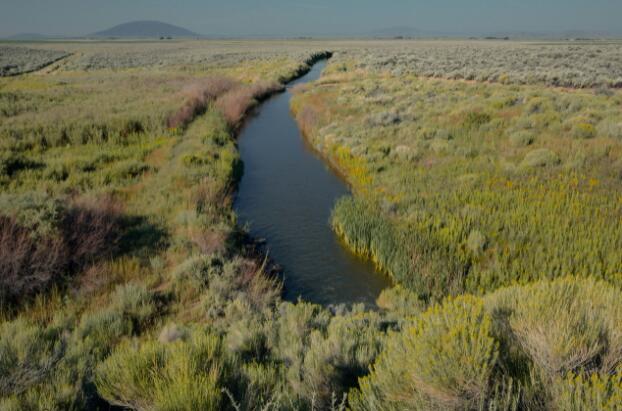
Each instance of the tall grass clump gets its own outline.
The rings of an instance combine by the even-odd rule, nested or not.
[[[408,286],[424,299],[441,296],[445,292],[459,292],[463,287],[463,279],[467,264],[459,260],[436,242],[433,237],[425,235],[398,225],[386,219],[378,208],[352,197],[344,197],[338,201],[332,212],[331,221],[333,227],[355,253],[373,260],[380,269],[386,272],[399,282]]]

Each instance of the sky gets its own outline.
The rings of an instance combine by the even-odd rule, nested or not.
[[[23,33],[37,33],[70,36],[86,35],[122,23],[135,20],[157,20],[178,25],[204,35],[245,37],[252,36],[272,36],[277,37],[333,35],[358,35],[395,27],[410,27],[437,32],[472,34],[525,31],[536,32],[555,32],[572,30],[603,31],[622,34],[622,0],[307,0],[65,0],[0,0],[0,37]]]

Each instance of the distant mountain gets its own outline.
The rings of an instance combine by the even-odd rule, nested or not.
[[[407,26],[399,26],[397,27],[384,28],[360,34],[362,37],[383,38],[483,38],[491,38],[501,39],[505,38],[518,39],[587,39],[618,38],[622,37],[622,29],[618,32],[593,30],[540,31],[499,31],[495,32],[475,31],[455,31],[425,30]]]
[[[383,28],[367,32],[363,34],[363,37],[384,38],[432,38],[455,37],[459,37],[463,36],[463,33],[434,30],[426,30],[408,26],[399,26],[395,27]]]
[[[37,33],[21,33],[14,35],[6,38],[6,39],[11,40],[42,40],[49,39],[49,36],[43,34]]]
[[[399,26],[397,27],[393,27],[378,29],[367,33],[367,35],[375,37],[417,37],[428,34],[420,29],[414,27],[404,26]]]
[[[155,21],[135,21],[118,25],[106,30],[94,33],[87,37],[113,37],[136,38],[172,37],[176,38],[201,37],[198,34],[184,28],[163,22]]]
[[[483,34],[487,36],[504,37],[508,37],[516,39],[540,39],[544,40],[575,39],[598,39],[619,38],[621,33],[619,31],[618,33],[610,31],[598,30],[567,30],[563,31],[509,31],[489,33]]]

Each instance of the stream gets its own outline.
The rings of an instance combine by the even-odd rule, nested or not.
[[[288,84],[286,91],[265,101],[248,120],[240,134],[238,144],[244,169],[234,206],[241,224],[248,224],[251,235],[255,238],[265,239],[268,256],[283,267],[285,299],[289,301],[303,300],[324,305],[346,303],[364,303],[371,306],[381,291],[390,285],[389,279],[376,271],[373,264],[358,257],[350,252],[332,230],[329,223],[331,211],[337,199],[349,193],[347,184],[331,170],[308,145],[304,139],[290,111],[291,87],[318,79],[327,62],[321,61],[314,65],[309,73]]]

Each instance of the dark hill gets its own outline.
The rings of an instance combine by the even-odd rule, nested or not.
[[[135,21],[118,25],[109,29],[92,34],[91,37],[115,37],[138,38],[169,37],[199,37],[199,35],[191,31],[184,28],[166,23],[155,21]]]

